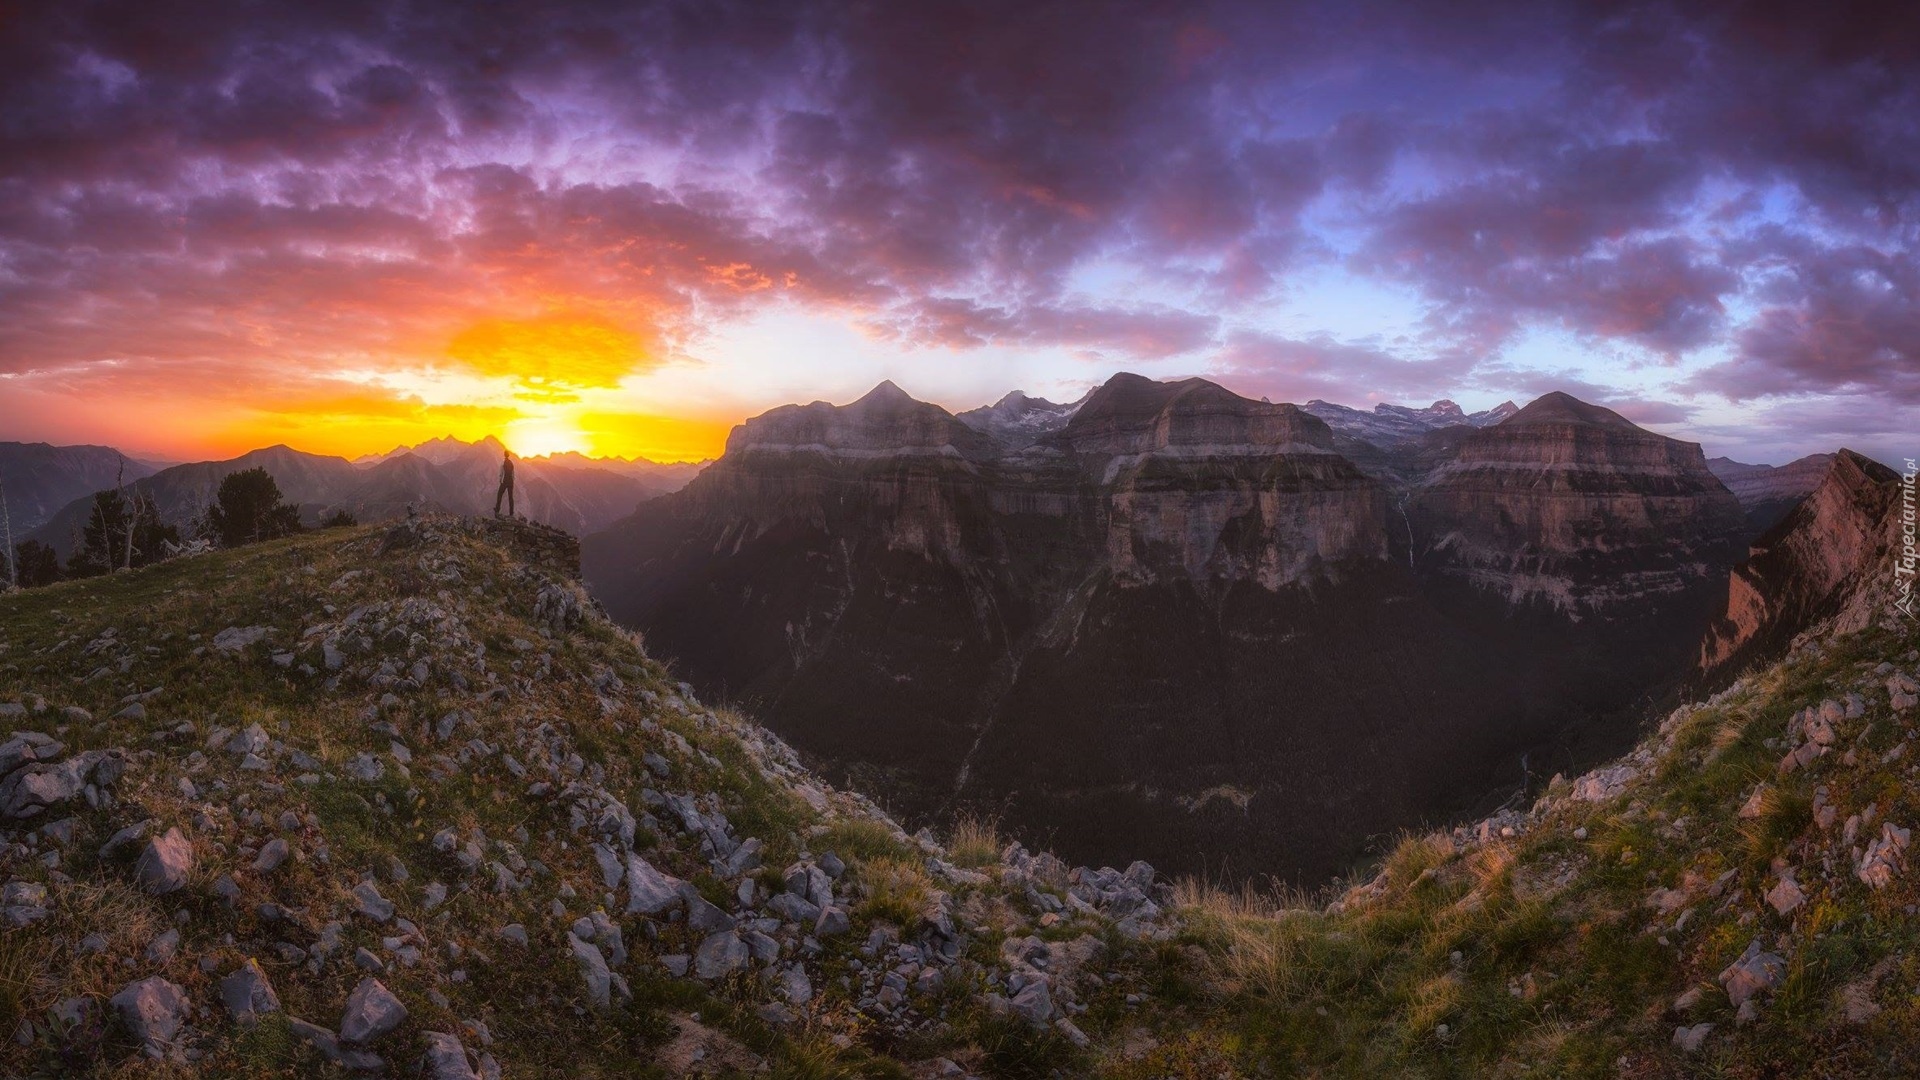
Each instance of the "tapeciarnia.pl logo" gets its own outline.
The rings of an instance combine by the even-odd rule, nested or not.
[[[1915,616],[1913,588],[1916,568],[1916,524],[1915,481],[1917,471],[1915,458],[1905,458],[1901,479],[1901,550],[1895,564],[1895,572],[1899,595],[1894,605],[1909,617]]]

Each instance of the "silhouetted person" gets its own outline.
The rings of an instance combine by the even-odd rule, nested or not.
[[[505,499],[507,506],[507,517],[517,516],[514,505],[514,465],[511,452],[507,451],[504,455],[499,477],[499,485],[497,489],[494,516],[499,518],[501,499]]]

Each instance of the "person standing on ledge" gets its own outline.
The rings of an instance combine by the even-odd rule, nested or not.
[[[514,465],[511,451],[505,451],[499,477],[494,514],[496,518],[500,516],[500,506],[502,498],[506,500],[508,517],[515,517],[514,496]]]

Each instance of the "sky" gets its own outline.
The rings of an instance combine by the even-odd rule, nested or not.
[[[164,460],[209,459],[275,443],[350,457],[440,435],[498,435],[516,449],[689,460],[717,455],[732,423],[787,401],[851,401],[884,377],[957,412],[1017,389],[1069,401],[1117,371],[1210,378],[1253,398],[1423,405],[1444,396],[1471,410],[1562,389],[1718,454],[1774,463],[1845,444],[1894,463],[1920,449],[1920,9],[1797,3],[1580,4],[1166,3],[607,3],[333,0],[325,4],[0,0],[0,439],[103,443]]]

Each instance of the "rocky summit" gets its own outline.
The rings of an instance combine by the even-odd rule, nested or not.
[[[963,811],[997,818],[1091,864],[1141,856],[1167,869],[1326,881],[1405,823],[1469,813],[1492,791],[1585,765],[1630,746],[1646,702],[1670,697],[1692,670],[1702,631],[1723,606],[1728,572],[1741,553],[1745,515],[1693,444],[1666,438],[1562,393],[1471,417],[1449,403],[1372,413],[1250,400],[1200,378],[1166,383],[1121,373],[1068,407],[1017,395],[957,417],[886,384],[851,405],[784,406],[736,428],[724,456],[687,486],[583,542],[584,569],[597,597],[707,697],[739,703],[787,738],[826,775],[871,793],[914,823],[944,824]]]
[[[1314,893],[1169,879],[1138,859],[1077,866],[973,818],[943,836],[908,833],[864,795],[832,786],[751,717],[702,704],[581,589],[570,537],[532,524],[426,517],[395,526],[326,531],[0,598],[0,903],[0,1071],[7,1075],[556,1077],[609,1076],[1041,1077],[1898,1075],[1917,1050],[1920,876],[1912,872],[1920,636],[1889,604],[1890,549],[1867,543],[1782,659],[1760,656],[1714,696],[1658,713],[1630,752],[1591,771],[1541,781],[1537,797],[1454,827],[1410,834],[1345,879]],[[1174,396],[1125,404],[1167,431],[1314,448],[1323,430],[1285,410],[1166,423]],[[1052,445],[1082,476],[1153,443],[1115,423],[1082,458]],[[1806,531],[1831,517],[1825,502],[1792,519]]]

